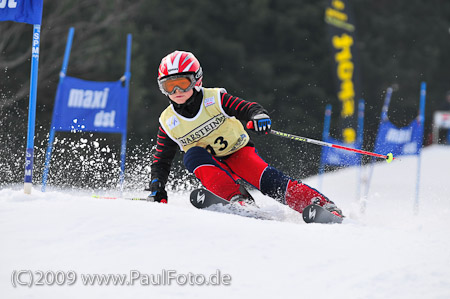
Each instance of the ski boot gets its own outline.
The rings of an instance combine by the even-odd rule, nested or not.
[[[321,200],[319,197],[315,197],[311,199],[311,204],[313,204],[321,206],[333,214],[339,217],[343,218],[346,216],[343,216],[342,210],[337,207],[332,201],[328,200],[327,201],[325,204],[321,205]]]
[[[240,193],[235,195],[230,199],[230,203],[237,203],[242,206],[256,206],[255,200],[253,198],[243,185],[242,182],[238,181],[239,186],[240,185],[239,189]]]

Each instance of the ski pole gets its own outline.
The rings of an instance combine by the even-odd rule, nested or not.
[[[106,196],[92,195],[93,198],[102,199],[109,199],[118,200],[123,199],[127,200],[140,201],[152,201],[151,199],[145,198],[126,198],[120,197]]]
[[[372,152],[356,149],[348,147],[330,143],[303,137],[274,130],[271,130],[270,133],[274,135],[294,140],[328,147],[345,150],[355,152],[361,154],[372,156],[385,159],[388,163],[392,162],[395,158],[394,158],[392,153],[388,153],[387,155],[384,155]],[[247,129],[254,129],[253,121],[249,121],[247,124]]]

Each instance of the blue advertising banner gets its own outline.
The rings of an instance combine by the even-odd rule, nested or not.
[[[112,82],[88,81],[66,75],[75,28],[71,27],[69,31],[56,97],[45,160],[42,182],[42,191],[45,191],[49,172],[51,157],[56,131],[83,132],[121,133],[121,137],[120,164],[121,165],[119,174],[121,193],[123,190],[126,152],[127,130],[128,98],[131,73],[130,71],[131,59],[131,50],[132,38],[131,34],[127,34],[127,43],[125,72],[120,80]]]
[[[419,194],[421,163],[421,150],[423,143],[425,113],[426,91],[426,82],[422,82],[420,89],[420,106],[418,116],[407,126],[399,128],[389,121],[388,115],[387,115],[392,92],[392,88],[388,88],[382,112],[381,118],[382,120],[379,127],[374,150],[375,152],[384,153],[392,153],[394,157],[405,155],[416,155],[418,158],[415,199],[414,204],[414,211],[417,215],[419,206]],[[369,179],[367,180],[366,197],[369,191],[369,187],[373,170],[372,166]]]
[[[381,123],[379,128],[374,151],[381,153],[391,153],[395,156],[406,155],[418,155],[422,146],[423,130],[423,126],[421,126],[419,121],[413,120],[408,126],[400,128],[397,127],[389,121],[385,121]]]
[[[110,82],[105,82],[89,81],[67,76],[60,83],[56,96],[53,120],[53,128],[57,131],[65,131],[78,132],[83,131],[94,132],[117,133],[126,133],[127,112],[128,90],[122,81]]]
[[[0,21],[13,21],[22,23],[35,24],[41,24],[42,14],[43,0],[0,0]]]

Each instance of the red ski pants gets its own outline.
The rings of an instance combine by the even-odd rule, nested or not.
[[[225,199],[229,200],[234,196],[240,193],[239,189],[240,185],[235,181],[242,179],[249,183],[266,195],[271,197],[299,212],[310,203],[312,199],[316,197],[320,199],[322,205],[329,201],[324,195],[307,185],[292,179],[285,175],[280,171],[268,165],[257,153],[256,148],[247,146],[225,158],[215,157],[210,154],[206,149],[199,147],[192,148],[185,154],[184,163],[187,169],[194,174],[202,182],[203,186],[215,194]]]

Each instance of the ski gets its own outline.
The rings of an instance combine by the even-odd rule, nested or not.
[[[190,195],[190,201],[193,206],[199,209],[202,209],[210,207],[212,205],[219,204],[226,205],[230,204],[230,202],[224,199],[205,189],[201,188],[192,191]]]
[[[318,205],[312,204],[313,205],[308,205],[303,211],[302,215],[305,222],[308,223],[342,223],[343,219],[343,218],[338,216],[334,214],[322,207]]]
[[[240,216],[258,219],[267,220],[274,220],[274,217],[268,213],[262,210],[254,203],[250,204],[244,204],[238,201],[234,202],[230,202],[216,195],[208,190],[201,188],[192,191],[190,195],[190,201],[193,206],[199,209],[204,209],[209,211],[213,211],[228,214],[238,215]]]

